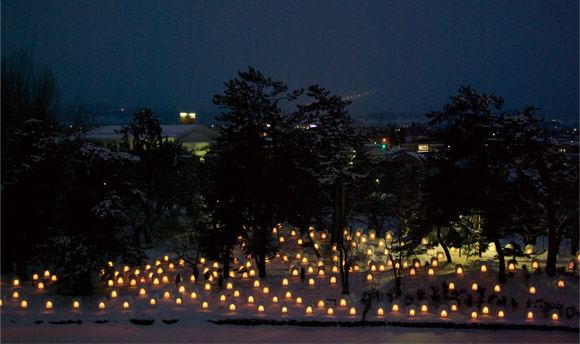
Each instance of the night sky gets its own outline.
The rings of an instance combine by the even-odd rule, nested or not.
[[[103,103],[118,108],[148,107],[173,111],[197,111],[200,115],[218,112],[211,102],[213,94],[223,92],[223,82],[236,76],[236,72],[252,66],[275,79],[284,81],[292,88],[305,88],[314,82],[342,96],[367,95],[353,100],[351,112],[355,117],[381,111],[418,116],[441,108],[462,84],[470,84],[478,91],[502,96],[506,101],[506,111],[531,103],[542,108],[541,115],[551,118],[578,119],[579,106],[579,5],[577,0],[547,1],[190,1],[54,1],[2,0],[2,54],[14,48],[22,48],[35,53],[38,65],[49,65],[55,73],[64,103],[71,103],[75,98],[86,104]]]

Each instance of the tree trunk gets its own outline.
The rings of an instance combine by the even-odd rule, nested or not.
[[[498,280],[500,283],[505,284],[506,280],[505,271],[505,259],[503,251],[500,242],[498,238],[495,238],[494,241],[493,241],[496,247],[496,250],[498,254],[499,265]]]
[[[266,231],[267,226],[261,226],[258,230],[258,244],[256,257],[258,268],[260,278],[266,278],[266,266],[265,262],[266,252],[266,243],[267,229]]]
[[[439,244],[443,249],[446,256],[447,262],[450,263],[452,262],[452,259],[449,251],[447,247],[443,241],[441,239],[441,229],[438,225],[436,235],[437,233],[437,239]]]
[[[555,208],[551,198],[548,198],[546,203],[546,208],[548,224],[548,252],[546,264],[546,272],[548,276],[553,277],[556,273],[557,254],[558,255],[560,241],[557,234],[557,229],[555,213]]]
[[[223,265],[223,277],[224,279],[228,279],[229,278],[230,264],[230,255],[231,249],[229,245],[226,245],[222,263]]]

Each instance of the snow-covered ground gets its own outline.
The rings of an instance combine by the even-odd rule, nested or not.
[[[382,293],[382,300],[374,300],[366,319],[370,321],[387,321],[474,324],[526,324],[578,328],[578,314],[568,318],[564,312],[568,306],[579,308],[578,274],[562,274],[552,279],[541,273],[525,278],[521,268],[524,263],[531,271],[531,262],[520,261],[515,273],[498,292],[494,292],[497,278],[497,262],[493,260],[493,248],[481,258],[458,256],[458,252],[452,252],[454,264],[441,263],[434,270],[435,276],[428,276],[424,262],[436,257],[438,250],[434,249],[419,257],[422,265],[415,276],[410,276],[407,268],[402,286],[404,296],[390,303],[387,293],[393,286],[392,272],[376,239],[367,241],[374,246],[374,254],[367,258],[387,266],[386,271],[373,271],[373,281],[368,282],[369,267],[365,263],[351,275],[351,294],[345,298],[346,306],[341,306],[340,276],[331,270],[331,258],[324,262],[324,276],[318,276],[318,262],[311,247],[303,250],[296,243],[298,239],[287,229],[282,231],[286,239],[277,258],[267,263],[268,276],[263,280],[253,276],[244,277],[239,273],[224,282],[223,290],[218,290],[216,279],[209,283],[211,290],[205,290],[206,281],[192,284],[188,271],[168,252],[169,261],[165,261],[160,251],[150,251],[152,268],[131,267],[125,274],[122,266],[117,267],[124,284],[108,287],[105,283],[90,297],[76,298],[55,294],[48,281],[45,289],[40,290],[29,281],[18,287],[11,286],[11,276],[2,276],[1,338],[3,342],[489,342],[579,342],[578,332],[526,330],[487,330],[393,327],[329,327],[217,325],[206,320],[247,319],[342,321],[361,321],[364,306],[360,301],[364,291],[375,288]],[[456,290],[466,289],[457,311],[452,311],[449,300],[434,301],[431,297],[433,285],[441,291],[443,282],[453,282]],[[499,307],[494,300],[489,303],[489,315],[477,307],[477,292],[471,290],[473,282],[485,288],[485,302],[493,294],[506,297],[508,302],[503,308],[505,317],[497,318]],[[557,320],[544,316],[542,302],[564,305]],[[314,273],[307,273],[305,282],[301,284],[299,276],[292,276],[291,266],[313,268]],[[145,282],[130,287],[129,276],[138,268],[146,278]],[[409,315],[404,300],[405,295],[412,296],[417,312],[414,316]],[[417,299],[417,289],[424,289],[427,312],[421,312],[421,304]],[[256,267],[253,262],[238,252],[238,268],[250,262],[249,272]],[[152,325],[133,324],[128,319],[155,320]],[[183,277],[181,292],[173,282],[178,272]],[[455,264],[462,264],[466,271],[461,277],[455,273]],[[466,294],[471,294],[474,301],[472,307],[465,306]],[[316,233],[318,242],[325,248],[329,242]],[[447,306],[448,317],[440,316],[440,306]],[[400,312],[392,312],[392,304],[399,301]],[[308,264],[296,259],[298,253],[308,258]],[[211,262],[207,262],[202,266],[218,272]],[[53,324],[60,321],[79,321],[83,323]],[[559,263],[565,267],[569,261],[565,256]],[[543,267],[544,253],[537,256]],[[54,305],[50,310],[45,307],[48,300]],[[98,308],[100,300],[105,302],[105,309]],[[527,319],[529,310],[534,313],[534,319]],[[473,310],[477,311],[477,319],[470,318]],[[24,299],[29,306],[24,309],[20,306]],[[73,301],[79,301],[79,309],[73,308]],[[481,264],[486,264],[487,272],[481,272]],[[160,281],[160,285],[152,285],[156,276]],[[337,283],[330,283],[331,276],[337,277]],[[512,306],[511,297],[518,303],[517,307]],[[151,298],[156,299],[156,306],[151,306]],[[208,309],[202,308],[203,302],[208,302]],[[179,320],[171,325],[163,321]],[[168,276],[168,283],[163,283],[163,276]],[[530,294],[530,287],[535,287],[535,294]],[[138,295],[141,289],[145,289],[145,295]],[[564,282],[564,287],[558,286],[558,281]],[[318,306],[319,301],[325,302],[323,307]],[[227,282],[234,284],[227,290]],[[114,289],[118,297],[111,297]],[[12,294],[18,290],[18,299]],[[531,307],[525,307],[529,298]],[[254,303],[247,300],[252,295]],[[315,285],[308,285],[311,278]],[[380,307],[385,314],[378,314]],[[170,262],[175,264],[174,268],[169,267]],[[181,298],[181,306],[175,302]],[[310,305],[312,313],[306,311]],[[155,266],[155,259],[161,263]],[[164,271],[158,274],[160,266]],[[235,310],[229,310],[233,303]]]

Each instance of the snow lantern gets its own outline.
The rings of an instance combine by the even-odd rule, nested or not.
[[[450,309],[451,311],[456,312],[458,309],[458,302],[459,301],[454,300],[450,301]]]
[[[367,274],[366,279],[367,282],[371,282],[373,281],[373,277],[372,273],[368,273],[370,274]]]
[[[195,292],[191,292],[190,297],[190,299],[197,299],[197,293]]]
[[[392,243],[393,237],[393,232],[389,231],[386,234],[385,239],[386,237],[386,242],[390,243],[391,241]]]
[[[378,244],[379,247],[383,248],[385,247],[385,243],[384,239],[379,239]]]
[[[253,283],[253,287],[256,288],[260,288],[260,281],[256,279]]]
[[[16,289],[18,290],[14,290],[12,294],[12,298],[15,299],[15,300],[20,298],[21,294],[21,293],[20,289]]]
[[[430,264],[434,267],[437,267],[438,265],[438,259],[436,257],[432,257],[430,260]]]
[[[119,293],[117,289],[112,289],[110,294],[111,298],[116,298],[118,297],[118,293]]]
[[[474,291],[477,291],[478,290],[478,286],[477,283],[472,283],[471,289]]]
[[[49,270],[45,270],[44,273],[43,277],[48,279],[49,277],[50,279],[50,272]]]
[[[347,299],[343,297],[342,297],[339,302],[339,305],[342,307],[346,307],[348,303]]]
[[[335,276],[331,276],[330,279],[330,283],[332,284],[336,284],[336,278]]]
[[[309,266],[307,270],[307,273],[311,274],[314,273],[314,268],[313,266]]]
[[[444,318],[448,317],[449,313],[448,307],[444,305],[443,305],[438,308],[438,313],[440,317]]]
[[[290,299],[292,298],[292,293],[289,291],[288,290],[285,294],[285,298]]]
[[[78,298],[73,298],[72,303],[73,310],[74,309],[80,309],[81,303],[80,299]]]
[[[437,253],[437,259],[439,260],[443,260],[444,258],[444,253],[440,251],[438,252]]]
[[[531,294],[535,294],[536,292],[536,288],[533,286],[532,285],[529,289],[529,293]]]
[[[349,311],[349,315],[354,316],[358,313],[357,312],[356,307],[350,307]]]
[[[256,301],[255,300],[253,295],[249,295],[247,298],[247,302],[250,304],[252,304]]]
[[[258,307],[258,311],[260,312],[264,312],[265,308],[264,309],[264,305],[260,304]]]
[[[208,309],[209,307],[209,303],[207,301],[203,301],[202,304],[202,309]]]
[[[286,313],[288,312],[288,306],[284,305],[282,305],[281,308],[281,313],[285,314]]]
[[[296,303],[298,304],[302,304],[303,301],[301,297],[297,297],[296,299]]]
[[[376,238],[376,231],[374,230],[370,230],[369,233],[369,240],[375,240]]]
[[[151,264],[146,264],[145,269],[146,270],[152,269],[150,268],[152,267]]]
[[[226,289],[228,290],[232,290],[234,286],[233,282],[228,282],[226,285]]]
[[[129,285],[132,287],[136,287],[137,285],[137,280],[135,278],[131,278],[133,279],[130,279],[130,281]]]
[[[406,313],[407,314],[412,317],[416,315],[416,306],[411,304],[412,305],[407,306]]]
[[[277,234],[278,232],[276,227],[275,226],[272,230],[273,235],[274,234]]]
[[[159,285],[160,283],[159,278],[155,277],[153,280],[153,285]]]
[[[381,302],[379,302],[376,306],[377,312],[377,316],[381,317],[385,315],[385,305]]]
[[[515,262],[513,260],[509,260],[511,261],[508,261],[508,271],[510,272],[514,272],[515,270]]]
[[[208,291],[211,290],[211,283],[207,282],[204,284],[204,290]]]
[[[131,298],[127,296],[128,297],[124,297],[122,301],[122,308],[126,310],[130,308],[131,302]]]
[[[378,270],[382,272],[384,272],[386,269],[385,264],[381,263],[382,264],[379,264]]]
[[[272,301],[274,303],[278,303],[279,302],[279,298],[277,296],[273,296]]]
[[[279,237],[279,241],[280,243],[284,243],[285,242],[285,238],[283,235]]]
[[[51,281],[54,282],[58,281],[57,280],[57,276],[56,275],[52,275],[51,277]]]
[[[315,284],[315,280],[313,278],[309,278],[308,283],[309,286],[314,286]]]
[[[169,279],[167,275],[163,275],[162,278],[162,282],[165,283],[169,283]]]
[[[472,307],[469,311],[470,316],[472,320],[476,320],[478,316],[477,309]]]
[[[332,272],[334,273],[338,273],[339,271],[339,270],[338,266],[334,265],[332,268]]]
[[[455,285],[454,282],[450,282],[448,286],[449,291],[450,290],[454,290],[455,289]]]
[[[430,276],[434,276],[435,272],[433,268],[429,268],[428,271],[428,275]]]
[[[324,308],[325,304],[325,302],[323,300],[319,300],[317,303],[318,308]]]
[[[483,303],[481,309],[482,314],[487,315],[490,313],[490,305],[487,303]]]
[[[557,284],[559,288],[560,287],[564,287],[565,286],[565,282],[563,280],[559,280]]]
[[[298,238],[297,243],[299,245],[303,245],[303,239],[302,238]]]
[[[409,271],[409,275],[411,276],[415,276],[416,275],[416,271],[415,268],[411,268]]]
[[[309,235],[313,240],[315,238],[315,234],[313,231],[309,233]]]
[[[25,309],[26,308],[28,307],[28,301],[24,299],[22,300],[21,300],[20,304],[21,308]]]
[[[576,263],[572,260],[571,259],[568,263],[568,269],[571,273],[572,272],[576,269]]]
[[[537,251],[536,247],[534,245],[530,244],[529,244],[525,246],[525,253],[528,255],[535,254]]]
[[[171,298],[171,295],[169,291],[165,291],[163,295],[164,300],[165,299],[167,299]]]
[[[497,317],[500,318],[504,318],[505,316],[505,311],[503,307],[499,307],[501,308],[498,308],[497,313]]]
[[[421,242],[423,245],[427,245],[429,242],[427,238],[425,237],[424,236],[421,240]]]
[[[532,259],[532,265],[531,265],[533,270],[538,270],[536,269],[540,268],[540,261],[537,259]]]
[[[105,297],[101,297],[98,301],[98,309],[102,310],[106,308],[107,299]]]
[[[158,275],[161,275],[164,271],[162,267],[159,267],[156,272],[157,272]]]
[[[400,308],[400,306],[398,302],[396,302],[392,304],[391,309],[392,312],[399,312]]]
[[[368,235],[364,234],[360,236],[360,240],[361,244],[366,244],[367,242],[367,236]]]
[[[526,317],[529,320],[533,320],[534,316],[534,314],[533,310],[528,309]]]
[[[426,300],[422,300],[420,303],[420,309],[422,313],[424,313],[428,312],[428,302]]]
[[[139,295],[141,296],[145,296],[146,294],[146,289],[144,288],[140,288],[139,291]]]
[[[334,314],[334,309],[331,307],[330,306],[327,310],[327,314],[331,316]]]
[[[47,300],[45,303],[45,309],[50,310],[53,308],[53,301],[51,300]]]
[[[45,286],[44,282],[38,282],[37,287],[40,291],[41,290],[45,288]]]
[[[320,267],[318,271],[318,275],[319,277],[323,277],[325,274],[324,268],[322,267]]]
[[[149,307],[153,308],[157,306],[157,295],[152,295],[149,299],[149,303],[148,301]]]
[[[233,293],[234,297],[239,297],[240,295],[240,291],[236,289],[235,291],[234,289],[234,295]]]
[[[487,266],[484,264],[482,264],[480,268],[480,271],[483,272],[487,272]]]
[[[264,294],[268,294],[270,291],[270,290],[269,286],[264,286],[262,289],[262,293]]]
[[[499,284],[498,284],[494,286],[494,292],[500,292],[501,290],[501,288]]]
[[[412,265],[416,270],[420,269],[421,265],[421,263],[419,259],[417,258],[413,258],[412,261]]]
[[[289,282],[287,278],[283,278],[282,281],[282,285],[284,286],[288,286],[289,284]]]
[[[307,306],[305,310],[306,314],[308,315],[312,314],[313,310],[312,306]]]
[[[224,302],[226,301],[226,297],[225,292],[224,294],[223,292],[219,294],[219,300],[220,302]]]
[[[185,262],[184,259],[180,259],[179,262],[179,266],[183,266],[181,267],[185,266]]]
[[[323,239],[323,240],[327,239],[327,233],[326,232],[322,232],[321,235],[321,239]]]
[[[175,299],[175,305],[177,306],[181,306],[182,304],[182,299],[178,297]]]
[[[184,293],[186,292],[185,287],[186,286],[180,286],[178,290],[179,293]]]
[[[457,264],[455,267],[455,271],[458,276],[462,276],[464,272],[463,266],[461,264]]]
[[[16,276],[12,278],[12,283],[11,281],[12,286],[20,286],[20,278]]]
[[[38,273],[33,273],[32,276],[33,281],[37,281],[39,278],[39,277]]]
[[[552,309],[550,312],[550,319],[555,320],[553,321],[557,321],[559,318],[559,313],[558,309]]]

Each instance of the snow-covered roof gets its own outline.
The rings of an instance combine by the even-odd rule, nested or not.
[[[170,138],[180,142],[209,142],[215,140],[220,135],[209,129],[200,125],[161,125],[162,132],[162,136]],[[118,132],[124,127],[120,125],[107,125],[98,127],[86,133],[85,136],[87,139],[108,140],[121,140],[124,135]]]

